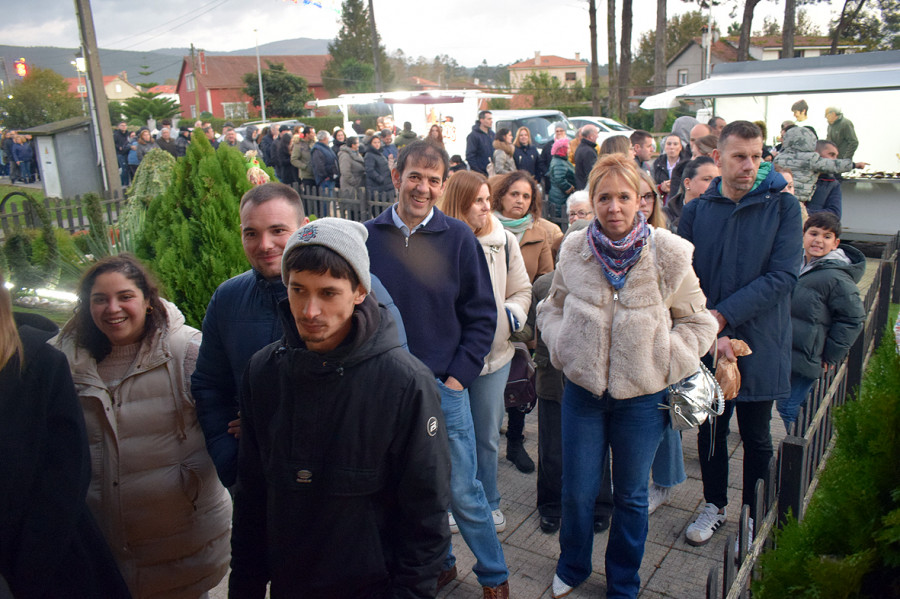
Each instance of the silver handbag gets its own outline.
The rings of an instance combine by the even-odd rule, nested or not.
[[[723,413],[725,404],[723,392],[716,378],[705,365],[701,362],[697,371],[667,388],[668,405],[663,407],[669,411],[672,428],[679,431],[696,427],[705,422],[709,416],[718,416]]]

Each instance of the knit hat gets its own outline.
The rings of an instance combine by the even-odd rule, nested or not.
[[[569,139],[566,137],[554,141],[553,145],[551,149],[551,156],[557,156],[566,157],[568,152],[569,146]]]
[[[369,270],[370,265],[366,242],[369,231],[360,223],[340,218],[325,217],[315,220],[300,228],[291,235],[284,248],[282,256],[282,277],[284,284],[288,286],[289,274],[285,266],[287,259],[292,251],[298,247],[317,245],[325,247],[337,253],[350,264],[368,294],[371,290],[371,278]]]

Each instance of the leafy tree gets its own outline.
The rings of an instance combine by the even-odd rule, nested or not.
[[[472,76],[482,82],[491,81],[500,86],[508,86],[510,81],[509,76],[508,65],[489,66],[484,59],[481,64],[474,69]]]
[[[364,63],[352,58],[348,58],[339,66],[338,73],[341,88],[352,93],[358,93],[371,91],[371,86],[374,79],[374,66],[370,63]]]
[[[81,115],[82,111],[80,98],[68,91],[68,84],[61,75],[49,69],[33,68],[26,77],[12,85],[6,95],[0,95],[0,115],[5,126],[14,129],[24,129]]]
[[[288,117],[303,114],[306,102],[315,98],[308,88],[308,83],[304,78],[288,72],[283,63],[272,63],[267,61],[267,68],[262,71],[262,76],[267,115],[278,117]],[[245,73],[242,78],[245,84],[243,92],[251,97],[255,106],[260,106],[258,80],[257,72]]]
[[[668,18],[666,24],[665,59],[666,63],[690,41],[701,35],[702,27],[707,24],[707,18],[699,11],[691,11],[686,13]],[[643,33],[640,38],[637,52],[632,62],[631,77],[632,85],[640,87],[651,84],[655,73],[656,32],[652,30]]]
[[[342,25],[334,40],[327,45],[331,58],[322,74],[325,87],[332,93],[336,93],[344,89],[341,73],[346,61],[353,59],[359,63],[366,64],[372,67],[371,79],[355,81],[356,89],[374,92],[373,40],[379,54],[379,61],[382,66],[382,76],[385,83],[392,81],[388,58],[380,37],[376,32],[375,41],[371,37],[368,19],[368,9],[363,0],[343,0],[341,17]]]
[[[116,100],[110,100],[108,103],[108,107],[110,119],[110,121],[114,127],[125,117],[124,113],[124,109],[122,103]]]
[[[832,38],[832,47],[831,52],[835,53],[839,40],[860,44],[865,46],[866,51],[900,49],[900,0],[877,0],[873,9],[865,9],[865,0],[860,0],[859,4],[853,6],[853,0],[846,0],[841,15],[836,23],[833,23],[829,34]]]
[[[557,78],[553,78],[546,71],[534,72],[524,78],[518,89],[518,93],[532,95],[535,107],[553,107],[561,104],[576,103],[585,100],[585,89],[579,81],[572,87],[563,86]]]
[[[248,268],[239,233],[239,199],[251,186],[246,175],[245,162],[239,151],[224,144],[214,151],[204,135],[195,135],[188,147],[186,156],[175,163],[172,181],[162,196],[151,202],[146,213],[143,235],[137,242],[137,256],[147,261],[162,283],[169,299],[178,305],[190,325],[199,328],[210,298],[219,284]]]

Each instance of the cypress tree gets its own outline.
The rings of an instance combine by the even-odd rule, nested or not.
[[[149,205],[140,241],[137,245],[139,257],[147,261],[161,282],[168,299],[179,307],[189,325],[199,328],[212,294],[221,282],[246,270],[247,266],[239,231],[239,200],[251,186],[247,178],[244,159],[238,151],[223,144],[215,151],[203,134],[193,136],[185,157],[177,161],[173,170],[173,180],[163,195]]]

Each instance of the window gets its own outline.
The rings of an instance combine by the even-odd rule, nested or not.
[[[793,55],[794,58],[801,58],[805,56],[805,54],[804,50],[794,50]]]
[[[197,117],[197,106],[195,105],[191,105],[190,108],[190,112],[191,118],[196,119]]]
[[[578,79],[575,72],[566,72],[565,75],[565,81],[568,82],[574,82]]]
[[[683,86],[688,84],[688,69],[679,69],[677,72],[677,85]]]
[[[222,102],[224,117],[226,119],[244,119],[248,118],[248,112],[246,102]]]
[[[186,90],[190,92],[195,90],[195,81],[194,77],[192,73],[188,73],[185,77],[186,86]]]
[[[122,87],[120,84],[116,84],[115,87],[116,94],[117,93],[121,93],[122,91]]]

